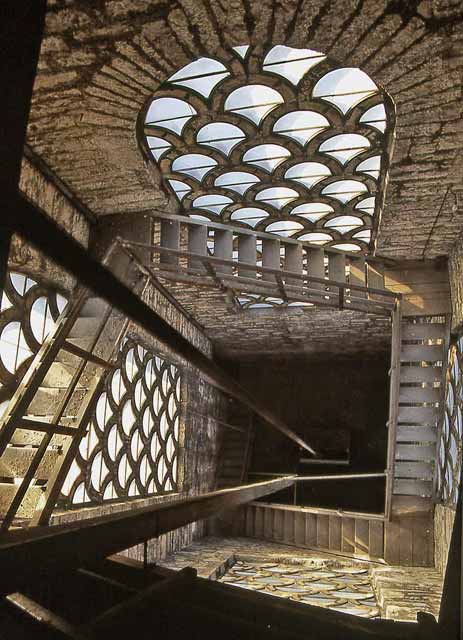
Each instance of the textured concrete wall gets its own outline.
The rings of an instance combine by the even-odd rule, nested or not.
[[[163,81],[183,65],[202,55],[220,56],[231,46],[247,44],[263,48],[275,44],[314,48],[330,55],[346,66],[360,66],[388,91],[397,106],[397,133],[379,241],[379,251],[393,257],[412,258],[431,257],[448,252],[463,224],[461,185],[462,109],[461,71],[463,66],[461,4],[458,0],[393,1],[321,0],[253,0],[226,2],[190,0],[168,3],[161,0],[112,0],[90,3],[80,0],[54,0],[49,5],[28,133],[28,142],[64,178],[86,205],[99,214],[146,210],[165,203],[165,193],[155,186],[139,152],[136,136],[137,117],[142,106]],[[448,194],[437,219],[448,185],[457,185],[454,195]]]
[[[463,324],[463,247],[460,241],[455,247],[449,257],[449,277],[451,290],[452,312],[452,329],[454,330],[461,329]]]
[[[19,188],[22,193],[45,212],[76,240],[86,247],[88,246],[90,231],[90,226],[88,221],[69,201],[28,159],[23,158]],[[73,283],[73,278],[40,252],[29,244],[23,241],[19,236],[15,235],[10,249],[9,264],[12,269],[23,269],[30,274],[40,276],[42,281],[59,282],[60,286],[69,290]]]

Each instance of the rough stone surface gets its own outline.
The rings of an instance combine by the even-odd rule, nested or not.
[[[277,43],[320,50],[338,59],[342,64],[360,66],[389,92],[397,107],[396,139],[378,242],[379,253],[392,257],[417,258],[447,254],[463,224],[463,211],[461,146],[463,141],[461,71],[463,65],[461,3],[453,0],[430,0],[403,3],[385,0],[331,2],[327,0],[289,0],[283,4],[271,0],[227,3],[182,0],[176,3],[118,0],[89,3],[82,0],[58,0],[49,6],[28,132],[28,142],[69,185],[89,208],[98,214],[147,210],[164,204],[167,198],[142,160],[136,134],[138,113],[148,98],[172,72],[200,55],[222,55],[227,47],[249,43],[262,48]]]
[[[449,257],[449,277],[451,290],[452,312],[452,329],[454,330],[461,329],[463,324],[463,246],[460,240],[455,246]]]

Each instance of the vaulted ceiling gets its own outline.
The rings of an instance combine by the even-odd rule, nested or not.
[[[378,243],[379,254],[410,259],[446,254],[463,228],[461,150],[463,143],[461,80],[462,63],[462,9],[459,0],[431,0],[403,2],[392,0],[341,0],[335,3],[328,0],[236,0],[224,3],[217,0],[182,0],[167,2],[144,0],[102,0],[89,3],[82,0],[50,0],[28,132],[28,142],[96,215],[142,211],[166,204],[167,196],[157,187],[158,177],[142,158],[136,135],[137,118],[143,106],[165,80],[183,66],[202,56],[227,57],[231,47],[249,44],[256,50],[268,50],[272,44],[312,49],[324,53],[343,66],[360,67],[392,96],[397,110],[396,138]]]

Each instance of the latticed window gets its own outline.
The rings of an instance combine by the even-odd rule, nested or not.
[[[456,506],[458,494],[462,461],[463,413],[463,337],[461,337],[449,348],[448,363],[446,376],[445,403],[445,411],[438,451],[438,487],[440,500],[447,505]]]
[[[46,336],[54,329],[56,321],[66,304],[66,299],[62,293],[42,284],[22,273],[11,271],[6,275],[4,288],[1,294],[0,317],[0,417],[1,417],[33,358],[38,351]]]
[[[128,338],[121,346],[116,369],[106,377],[104,388],[95,405],[87,436],[83,439],[62,490],[69,504],[78,504],[172,492],[178,489],[179,448],[182,435],[180,421],[181,374],[178,368],[136,342],[133,338]]]
[[[394,124],[394,109],[391,99],[367,74],[358,68],[341,67],[321,52],[276,45],[262,55],[248,46],[233,47],[227,59],[199,58],[177,71],[158,89],[141,114],[142,143],[146,154],[157,166],[165,192],[173,194],[180,212],[199,220],[222,222],[350,251],[368,251],[380,215]]]

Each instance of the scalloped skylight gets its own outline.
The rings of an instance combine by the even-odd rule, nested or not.
[[[393,108],[390,98],[364,71],[353,67],[340,67],[322,52],[275,44],[260,59],[246,43],[231,49],[228,58],[222,60],[205,56],[192,61],[171,75],[154,94],[143,113],[144,145],[146,156],[157,165],[164,188],[174,196],[179,212],[202,222],[216,221],[334,247],[353,247],[353,251],[368,252],[380,202],[386,178],[387,157],[392,137]]]

